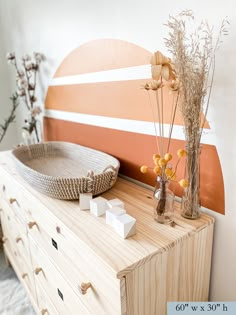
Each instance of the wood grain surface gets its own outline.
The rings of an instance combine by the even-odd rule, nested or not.
[[[153,208],[152,191],[121,178],[119,178],[114,187],[101,195],[108,200],[119,198],[124,202],[126,211],[137,220],[135,235],[125,240],[115,233],[113,229],[105,223],[105,217],[95,217],[88,211],[80,211],[78,201],[66,201],[53,199],[38,192],[28,185],[16,172],[10,152],[0,153],[0,187],[2,204],[5,214],[9,206],[12,217],[16,217],[10,203],[6,206],[6,195],[16,199],[22,213],[23,221],[15,220],[16,231],[3,229],[13,241],[20,234],[25,233],[23,228],[18,226],[23,224],[27,231],[23,238],[27,235],[30,253],[20,250],[20,255],[24,256],[15,267],[22,274],[21,266],[28,265],[27,272],[32,272],[39,267],[41,271],[34,275],[33,282],[28,285],[36,288],[36,294],[40,295],[39,304],[36,308],[44,309],[43,304],[48,302],[49,308],[57,310],[58,314],[64,315],[66,311],[73,315],[78,311],[82,311],[88,314],[102,314],[159,315],[166,315],[166,302],[171,301],[204,301],[208,299],[214,219],[203,212],[199,220],[188,220],[180,216],[180,206],[176,202],[175,207],[174,225],[160,225],[153,218]],[[83,297],[78,288],[82,282],[91,282],[92,286]],[[4,245],[10,261],[14,259],[12,254],[18,245],[11,241],[11,247]],[[57,288],[63,294],[64,300],[58,295]],[[29,228],[29,222],[36,222]],[[26,259],[31,261],[22,264]],[[27,258],[29,254],[32,259]]]

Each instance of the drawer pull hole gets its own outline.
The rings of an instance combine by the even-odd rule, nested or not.
[[[80,291],[81,294],[84,295],[86,294],[88,289],[91,287],[91,283],[89,282],[87,283],[81,283],[81,286],[79,287]]]
[[[35,226],[37,226],[37,223],[35,222],[29,222],[28,225],[29,229],[31,229]]]
[[[37,276],[40,272],[44,271],[42,269],[42,268],[39,267],[35,269],[34,272]]]
[[[2,191],[5,192],[6,190],[6,188],[4,184],[2,187]]]
[[[58,294],[63,301],[64,299],[62,292],[58,289],[57,288]]]
[[[23,273],[22,275],[22,279],[26,278],[28,275],[27,273]]]
[[[52,241],[52,245],[58,250],[58,246],[56,241],[52,238],[51,241]]]
[[[42,309],[41,312],[42,315],[48,314],[48,310],[46,309]]]
[[[17,201],[15,198],[10,198],[9,201],[10,204],[12,204]]]

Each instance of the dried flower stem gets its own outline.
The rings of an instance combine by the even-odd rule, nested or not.
[[[212,89],[215,70],[215,54],[220,44],[222,35],[227,35],[227,31],[225,25],[227,21],[223,20],[216,43],[213,42],[213,29],[206,23],[202,23],[195,32],[189,34],[186,27],[186,22],[194,19],[192,11],[183,11],[176,17],[170,17],[166,25],[169,29],[169,38],[165,40],[167,48],[172,54],[177,76],[180,83],[180,108],[184,122],[184,129],[188,154],[187,158],[186,169],[189,185],[187,189],[183,200],[183,204],[186,209],[186,215],[193,218],[199,208],[199,178],[200,162],[199,160],[201,139],[208,111],[210,98]],[[202,113],[205,115],[202,120]]]
[[[18,106],[19,105],[18,96],[17,94],[13,94],[10,98],[12,101],[12,108],[9,117],[6,119],[5,120],[4,124],[1,124],[0,127],[0,144],[3,139],[5,135],[10,124],[15,121],[15,113],[16,109]]]
[[[148,91],[149,99],[153,121],[156,141],[158,153],[153,155],[153,160],[155,167],[152,169],[157,176],[157,181],[154,192],[154,196],[158,201],[155,209],[157,216],[163,217],[159,220],[159,222],[170,221],[169,214],[163,215],[168,212],[172,207],[170,204],[173,197],[166,199],[167,195],[167,189],[166,185],[168,180],[172,180],[175,178],[176,168],[173,174],[172,166],[168,163],[172,158],[172,154],[168,152],[170,145],[170,141],[172,134],[174,121],[176,114],[176,110],[179,99],[179,92],[176,98],[174,93],[173,96],[173,100],[170,118],[170,122],[167,147],[167,151],[165,151],[164,146],[165,129],[164,122],[165,115],[164,110],[164,93],[163,89],[165,86],[172,91],[178,91],[179,86],[176,80],[175,71],[170,59],[162,54],[162,53],[158,51],[152,56],[151,61],[152,81],[148,82],[143,87]],[[155,93],[156,107],[153,107],[150,95],[150,90]],[[142,173],[147,173],[148,168],[145,164],[140,169]],[[159,134],[158,135],[157,124],[158,123]],[[180,156],[184,156],[183,151]]]
[[[151,94],[147,92],[149,100],[149,104],[152,112],[153,123],[156,137],[155,137],[157,149],[157,151],[160,151],[158,140],[157,136],[157,132],[155,120],[155,116],[153,108],[151,99],[150,95]]]
[[[20,69],[19,67],[14,53],[8,53],[7,58],[10,63],[15,67],[16,73],[16,85],[18,90],[17,93],[21,98],[25,104],[26,107],[29,112],[29,119],[25,119],[25,126],[22,128],[30,134],[34,131],[37,142],[40,142],[37,126],[37,120],[35,117],[40,114],[41,110],[39,106],[35,106],[35,102],[37,101],[35,94],[36,89],[37,73],[39,71],[39,67],[40,63],[44,60],[44,56],[39,53],[34,53],[33,58],[28,55],[22,56],[22,66]]]
[[[171,116],[172,117],[170,127],[168,139],[167,152],[169,152],[171,138],[172,136],[173,127],[175,119],[176,113],[177,108],[179,99],[179,90],[177,94],[176,101],[175,100],[174,104]]]
[[[160,104],[159,100],[158,89],[155,94],[156,96],[157,112],[158,116],[159,132],[159,144],[160,154],[163,156],[164,151],[163,146],[163,126],[161,116],[162,118],[162,112],[161,108],[163,107],[163,99],[161,99],[161,107]],[[156,137],[157,139],[157,134]],[[162,91],[162,88],[161,89]]]
[[[205,113],[204,111],[204,116],[201,129],[199,137],[199,143],[200,143],[204,127],[206,120],[207,115],[209,107],[211,93],[212,91],[213,83],[215,71],[215,56],[213,56],[212,61],[213,66],[211,67],[213,67],[211,79],[209,90],[208,96],[206,104]]]
[[[160,123],[161,121],[162,132],[162,136],[161,134],[162,140],[163,143],[164,131],[164,110],[163,95],[163,85],[160,90],[161,90],[160,95],[161,93],[161,115],[160,119],[161,117]],[[163,144],[162,142],[162,149],[164,152]],[[163,81],[161,76],[161,78],[161,84]]]

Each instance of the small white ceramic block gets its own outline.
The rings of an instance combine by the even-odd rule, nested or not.
[[[126,238],[127,238],[135,234],[136,232],[136,219],[131,216],[127,214],[122,214],[124,215],[118,216],[116,217],[113,222],[113,226],[115,230],[121,237]]]
[[[115,199],[109,200],[107,202],[109,208],[118,207],[123,208],[124,210],[124,207],[125,209],[124,204],[120,199],[116,198]]]
[[[119,207],[113,207],[113,208],[106,211],[106,224],[111,225],[113,228],[113,223],[114,219],[118,216],[120,216],[126,213],[127,212],[123,209]]]
[[[92,214],[96,216],[100,216],[104,214],[108,208],[107,201],[108,200],[102,197],[97,197],[91,200],[90,201],[90,210]]]
[[[92,198],[92,194],[90,193],[80,193],[79,198],[79,204],[80,210],[89,210],[90,208],[90,201]]]

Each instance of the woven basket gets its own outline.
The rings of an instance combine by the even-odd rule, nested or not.
[[[33,187],[40,192],[57,199],[72,200],[79,199],[80,193],[92,193],[92,195],[97,195],[108,190],[115,184],[120,166],[119,161],[115,158],[103,152],[79,145],[65,142],[49,142],[17,147],[12,152],[17,170],[22,177]]]

